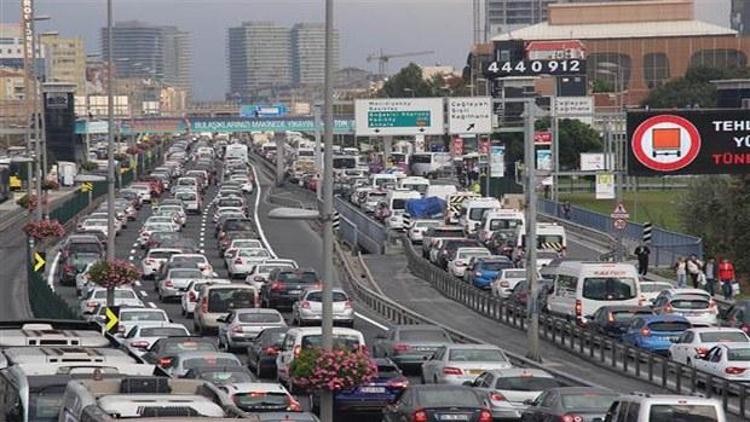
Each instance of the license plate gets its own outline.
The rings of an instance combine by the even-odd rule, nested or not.
[[[362,393],[375,394],[381,394],[386,392],[385,387],[361,387],[360,390]]]
[[[469,420],[469,416],[464,414],[444,414],[437,417],[441,420],[458,421],[467,421]]]
[[[417,347],[415,348],[417,351],[424,352],[433,352],[435,349],[427,347]]]
[[[297,295],[301,293],[301,290],[291,290],[290,289],[289,294],[293,295]]]

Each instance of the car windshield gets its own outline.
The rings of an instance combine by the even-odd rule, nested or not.
[[[444,389],[425,389],[417,391],[417,398],[416,402],[419,407],[481,407],[482,405],[477,395],[470,389],[448,388]]]
[[[514,266],[512,262],[508,261],[485,261],[480,266],[481,270],[490,271],[499,271],[505,269],[511,268]]]
[[[322,302],[322,292],[316,291],[308,294],[305,298],[306,300],[314,302]],[[348,300],[348,298],[345,293],[336,291],[332,292],[333,298],[333,302],[344,302]]]
[[[197,341],[192,339],[178,342],[170,342],[166,344],[163,350],[164,354],[174,354],[183,352],[194,351],[207,352],[218,351],[217,347],[207,339],[204,341]]]
[[[281,315],[273,313],[241,313],[237,316],[239,321],[245,323],[277,323],[282,321]]]
[[[668,322],[653,322],[648,324],[648,328],[654,332],[680,332],[689,329],[692,325],[687,321],[670,321]]]
[[[643,293],[657,293],[666,290],[671,289],[673,286],[667,283],[641,283],[641,289]]]
[[[317,282],[317,276],[315,272],[283,272],[279,274],[279,280],[285,282],[290,283],[311,284]]]
[[[470,362],[474,361],[487,362],[505,362],[506,358],[501,351],[488,349],[489,350],[477,349],[451,349],[449,355],[449,360],[456,362]]]
[[[168,337],[190,335],[185,329],[177,327],[150,327],[148,328],[142,328],[140,331],[140,337]]]
[[[203,277],[202,273],[196,269],[177,269],[169,271],[169,278],[178,279],[199,278]]]
[[[495,388],[499,390],[528,391],[543,391],[552,388],[560,387],[561,386],[560,382],[553,378],[526,376],[516,376],[514,377],[506,377],[497,379]]]
[[[728,361],[750,361],[750,348],[734,348],[728,350]]]
[[[635,298],[637,294],[637,287],[635,279],[625,277],[621,278],[613,277],[606,277],[604,278],[588,278],[584,279],[583,293],[583,297],[590,300],[609,301],[625,300]]]
[[[684,309],[705,309],[709,308],[710,304],[708,300],[703,299],[675,298],[670,303],[673,308]]]
[[[719,421],[715,406],[709,405],[670,404],[654,404],[650,406],[649,422],[672,422],[676,421],[683,422],[704,422]]]
[[[335,347],[350,349],[354,349],[360,347],[360,342],[358,336],[350,335],[334,334],[333,343]],[[302,348],[313,347],[322,347],[322,335],[316,334],[311,334],[302,336]]]
[[[130,290],[115,290],[115,299],[135,299],[136,295],[134,291]],[[94,298],[99,299],[105,299],[107,295],[107,290],[99,290],[94,293]]]
[[[739,342],[750,342],[746,334],[742,332],[734,331],[716,331],[714,332],[703,332],[699,333],[699,335],[701,342],[710,343]]]
[[[493,208],[486,208],[474,207],[476,208],[471,208],[471,209],[468,214],[469,219],[476,221],[477,221],[481,220],[485,212]]]
[[[236,394],[231,397],[236,406],[245,411],[253,411],[269,409],[285,409],[289,404],[289,400],[286,394],[279,392],[243,392],[245,393]]]
[[[229,367],[236,366],[240,366],[239,362],[235,359],[223,357],[207,356],[203,356],[205,357],[189,358],[183,362],[183,368],[188,369],[195,368],[205,366],[225,366]]]
[[[596,393],[581,393],[577,394],[565,394],[561,395],[563,407],[567,410],[575,410],[582,409],[600,411],[605,412],[611,405],[613,401],[617,399],[616,395]]]
[[[255,304],[255,296],[252,290],[247,288],[215,288],[210,290],[208,301],[208,311],[215,313],[227,312],[232,309],[247,308],[254,308]]]
[[[446,333],[441,330],[430,330],[411,329],[407,330],[403,330],[399,332],[399,338],[401,341],[422,342],[437,342],[435,343],[451,342]]]
[[[138,311],[134,311],[122,312],[121,310],[119,317],[120,321],[126,322],[131,321],[167,321],[168,319],[163,312]]]

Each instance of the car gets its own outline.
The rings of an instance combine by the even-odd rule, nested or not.
[[[155,210],[153,215],[164,215],[172,217],[173,221],[181,226],[185,226],[187,222],[187,219],[185,211],[181,205],[167,205],[161,204],[157,210]]]
[[[245,282],[248,284],[253,285],[260,291],[265,284],[268,277],[274,269],[294,269],[298,268],[297,264],[292,260],[269,259],[262,264],[256,265],[250,273],[246,277]]]
[[[237,239],[252,239],[259,238],[259,235],[254,231],[233,231],[235,232],[230,232],[224,235],[222,239],[218,241],[220,254],[225,260],[225,265],[227,259],[224,255],[231,243],[233,241]]]
[[[642,316],[634,318],[622,336],[622,341],[627,344],[634,346],[649,352],[667,356],[672,343],[677,341],[683,333],[693,325],[682,315],[665,314],[661,315]]]
[[[199,367],[233,367],[242,368],[242,363],[234,354],[217,352],[192,351],[194,352],[183,352],[175,355],[170,365],[165,370],[171,377],[180,378],[186,375],[189,370]]]
[[[448,384],[462,385],[466,382],[471,382],[479,375],[489,370],[510,368],[512,365],[503,351],[498,346],[483,344],[452,344],[438,348],[435,353],[422,363],[421,370],[421,377],[422,383]]]
[[[141,261],[141,270],[144,278],[153,278],[159,271],[164,264],[169,261],[169,259],[172,255],[184,253],[181,249],[167,248],[151,248]]]
[[[78,232],[86,233],[91,232],[98,232],[102,233],[107,237],[108,229],[108,220],[104,219],[85,219],[79,223],[76,228]]]
[[[174,226],[173,230],[178,232],[182,231],[182,225],[176,221],[171,212],[167,215],[153,215],[147,218],[144,224],[152,225],[161,223],[162,224],[170,224]]]
[[[194,331],[200,334],[218,331],[221,322],[219,320],[224,318],[229,312],[235,309],[250,308],[259,307],[259,301],[257,292],[254,287],[244,284],[232,283],[234,284],[204,284],[201,289],[199,295],[193,318],[194,324]]]
[[[586,326],[592,331],[599,334],[619,339],[624,334],[634,317],[641,316],[653,315],[653,310],[649,307],[623,305],[615,306],[605,306],[601,307],[592,315],[586,317]]]
[[[489,250],[483,247],[459,247],[451,252],[450,256],[446,258],[447,264],[447,271],[456,278],[464,278],[464,274],[473,260],[480,258],[487,258],[491,256]]]
[[[647,301],[647,304],[653,304],[655,300],[662,291],[668,290],[674,287],[671,283],[663,281],[647,281],[643,280],[640,282],[641,290],[641,294],[644,300]]]
[[[736,300],[726,311],[724,314],[724,320],[722,325],[730,327],[740,328],[746,333],[750,333],[750,300]]]
[[[159,300],[165,302],[170,299],[181,298],[187,290],[189,284],[193,281],[206,279],[204,273],[197,268],[171,268],[166,273],[165,277],[156,283],[156,288]]]
[[[144,246],[145,249],[158,248],[167,248],[172,247],[165,244],[167,242],[175,241],[184,239],[180,232],[173,231],[157,231],[151,233],[147,242]]]
[[[398,398],[409,385],[409,381],[391,360],[386,358],[375,358],[374,363],[377,367],[377,372],[375,378],[368,382],[351,389],[337,391],[334,395],[334,400],[336,411],[341,412],[373,412],[380,413],[381,409]]]
[[[451,238],[447,239],[442,239],[439,244],[439,247],[435,254],[435,258],[433,262],[441,269],[448,270],[449,261],[453,260],[455,256],[455,251],[460,248],[482,248],[486,250],[476,239],[458,238]],[[489,256],[489,251],[485,252],[480,252],[480,256]]]
[[[481,257],[472,259],[469,265],[464,272],[464,281],[478,288],[485,290],[491,290],[491,285],[497,278],[503,270],[514,269],[514,264],[510,259],[504,256],[492,256],[488,257]]]
[[[268,250],[264,248],[255,248],[251,249],[237,249],[227,260],[227,267],[230,279],[235,279],[240,278],[244,279],[247,275],[255,266],[263,263],[272,256]]]
[[[495,420],[520,419],[523,411],[527,408],[527,402],[535,400],[543,391],[553,388],[561,387],[564,385],[552,375],[544,370],[532,368],[508,368],[484,372],[473,381],[463,384],[472,387],[479,392],[485,394]]]
[[[174,194],[175,198],[180,200],[183,202],[186,213],[200,214],[202,209],[202,201],[200,195],[197,191],[183,190],[177,190]]]
[[[260,239],[252,238],[236,238],[232,239],[224,254],[225,260],[229,258],[228,255],[233,253],[238,249],[253,249],[264,248],[263,244]]]
[[[243,350],[251,345],[251,342],[264,330],[269,328],[284,327],[287,325],[282,315],[276,309],[258,308],[251,308],[247,309],[237,309],[230,311],[226,317],[222,317],[218,320],[219,324],[218,331],[219,348],[229,352],[239,349]]]
[[[732,381],[738,381],[746,384],[750,382],[750,345],[743,343],[724,343],[715,345],[704,357],[692,361],[693,366],[697,369],[712,375]]]
[[[506,268],[500,270],[494,280],[491,281],[489,285],[489,289],[492,295],[497,297],[506,298],[510,297],[512,292],[518,283],[526,280],[527,276],[526,270],[522,268]]]
[[[248,367],[260,378],[275,378],[276,374],[276,357],[281,348],[283,340],[289,328],[286,326],[281,327],[268,328],[259,333],[258,336],[251,340],[247,350],[247,359]]]
[[[212,266],[204,254],[176,254],[171,256],[164,269],[179,268],[198,268],[205,277],[215,277],[216,275]]]
[[[529,406],[522,412],[521,421],[526,422],[549,421],[562,421],[569,422],[603,420],[612,403],[618,398],[618,394],[606,389],[594,387],[559,387],[549,389],[540,394],[535,400],[525,402]]]
[[[230,219],[224,220],[222,224],[217,227],[217,237],[219,241],[223,240],[225,236],[232,232],[255,232],[255,224],[254,220],[246,218],[239,219],[238,217],[234,219]]]
[[[302,407],[298,401],[280,384],[274,383],[252,382],[254,383],[240,383],[226,384],[219,387],[226,392],[229,398],[230,402],[236,406],[241,410],[249,413],[275,411],[302,412]]]
[[[417,220],[413,220],[411,225],[407,231],[407,236],[411,241],[412,243],[417,244],[422,243],[425,234],[429,228],[436,227],[442,225],[442,221],[438,220],[423,220],[419,219]]]
[[[676,314],[685,316],[694,326],[714,326],[718,325],[718,306],[709,293],[702,289],[686,288],[677,288],[663,291],[658,295],[654,302],[653,307],[655,313],[666,314]]]
[[[145,249],[150,242],[151,235],[156,232],[179,232],[177,224],[173,223],[148,223],[144,224],[139,232],[137,242],[142,249]]]
[[[382,422],[422,421],[427,422],[437,422],[449,420],[472,422],[492,422],[493,418],[490,410],[486,407],[485,402],[481,396],[470,387],[441,384],[437,385],[410,385],[394,403],[389,404],[383,408]]]
[[[448,238],[452,237],[457,238],[464,238],[464,231],[462,227],[450,225],[439,225],[434,227],[429,227],[422,236],[422,257],[426,259],[430,259],[430,250],[439,238]]]
[[[691,365],[692,361],[698,358],[705,356],[712,348],[718,344],[740,343],[750,347],[750,337],[740,329],[736,328],[720,327],[702,327],[700,328],[692,328],[685,331],[676,342],[672,344],[669,350],[669,357],[673,360],[687,365]]]
[[[388,357],[403,370],[419,370],[424,361],[435,353],[441,347],[454,342],[444,329],[436,326],[428,325],[397,325],[385,334],[378,334],[373,345],[373,357]]]
[[[284,307],[289,308],[296,302],[305,290],[311,288],[321,287],[322,285],[315,270],[310,268],[299,268],[295,269],[283,268],[273,270],[269,275],[268,279],[261,291],[261,300],[263,307],[270,308]]]
[[[122,308],[119,312],[118,334],[123,335],[129,332],[132,327],[140,325],[171,322],[169,316],[164,310],[155,308]]]
[[[220,218],[225,215],[238,215],[238,218],[246,218],[245,212],[244,208],[240,207],[217,207],[214,211],[212,218],[212,223],[217,224]]]
[[[529,287],[528,280],[524,279],[516,284],[512,290],[508,299],[511,303],[517,306],[526,307],[528,303],[529,293]],[[553,281],[539,278],[538,281],[539,288],[538,301],[540,309],[547,310],[547,298],[553,287]]]
[[[506,230],[499,230],[491,233],[488,239],[484,241],[484,245],[495,255],[501,255],[511,258],[517,244],[517,240],[513,235],[513,233]]]
[[[107,304],[107,289],[102,287],[97,287],[88,291],[87,295],[80,301],[80,312],[84,315],[93,313],[99,305]],[[119,287],[114,290],[114,306],[144,307],[143,303],[136,292],[132,288],[124,287]]]
[[[102,255],[97,252],[75,252],[68,255],[61,266],[60,277],[60,281],[62,285],[74,285],[76,280],[76,276],[82,273],[90,265],[102,259]]]
[[[610,407],[604,420],[606,422],[616,422],[620,421],[635,422],[699,421],[726,422],[727,420],[724,410],[720,401],[716,399],[705,398],[694,395],[687,396],[635,393],[634,394],[622,395],[615,400]]]
[[[195,367],[190,370],[182,377],[186,379],[197,379],[211,382],[215,385],[219,386],[238,383],[252,383],[257,381],[252,373],[243,367],[231,366],[207,366],[205,367]]]
[[[143,356],[153,343],[162,338],[178,336],[189,336],[190,334],[186,327],[182,324],[167,322],[157,323],[149,322],[151,323],[132,326],[128,332],[124,335],[122,344],[130,352],[138,356]]]
[[[145,362],[161,366],[163,368],[168,368],[172,365],[174,357],[179,354],[185,352],[219,352],[215,342],[211,339],[207,337],[193,336],[169,336],[160,338],[153,343],[148,350],[142,357]]]
[[[309,288],[303,293],[299,300],[294,303],[292,307],[292,318],[293,324],[300,326],[311,324],[318,324],[322,322],[322,299],[323,291],[319,288]],[[333,289],[332,293],[333,319],[333,323],[351,327],[354,325],[354,312],[351,300],[347,294],[341,289]]]
[[[231,284],[231,281],[227,279],[222,279],[213,278],[209,279],[203,279],[191,281],[189,282],[184,294],[182,294],[180,299],[181,305],[181,314],[183,317],[192,318],[194,313],[200,291],[205,284]]]

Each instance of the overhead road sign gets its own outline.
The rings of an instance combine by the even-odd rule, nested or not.
[[[448,98],[448,133],[453,135],[478,134],[485,134],[492,133],[492,99],[489,97],[458,97],[456,98]]]
[[[524,76],[529,77],[545,75],[559,76],[564,75],[577,75],[586,73],[586,60],[582,59],[559,59],[557,60],[528,60],[506,61],[494,61],[489,63],[483,70],[485,76],[489,79],[509,77],[519,77]]]
[[[399,136],[428,135],[439,135],[444,133],[443,98],[389,98],[385,99],[369,99],[355,100],[355,127],[357,136]]]
[[[190,119],[190,128],[192,132],[213,132],[226,133],[271,131],[276,132],[290,131],[303,132],[315,132],[315,122],[313,118],[282,118],[262,118],[258,119],[242,118],[194,118]],[[334,120],[334,133],[341,134],[349,134],[354,132],[353,121],[339,118]],[[323,129],[321,124],[320,130]]]
[[[250,105],[241,105],[239,112],[240,117],[256,118],[261,117],[279,117],[285,115],[289,109],[283,104],[265,105],[259,104],[254,104]]]
[[[658,175],[727,174],[745,174],[750,172],[750,121],[746,110],[729,109],[727,110],[702,110],[629,112],[627,118],[627,135],[629,140],[628,163],[628,174],[649,176]]]

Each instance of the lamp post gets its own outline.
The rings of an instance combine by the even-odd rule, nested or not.
[[[113,19],[112,0],[107,0],[107,67],[108,127],[108,160],[107,183],[108,187],[107,206],[108,217],[107,248],[107,260],[111,262],[115,257],[115,229],[114,225],[115,213],[114,205],[115,195],[114,141],[114,115],[113,92],[113,37],[112,33],[113,27]],[[107,306],[114,306],[114,287],[108,287],[107,292]]]

